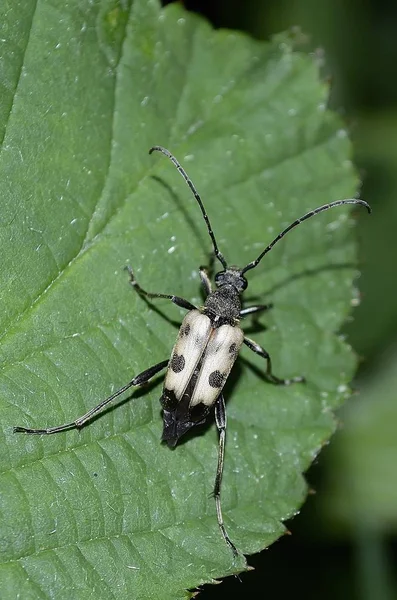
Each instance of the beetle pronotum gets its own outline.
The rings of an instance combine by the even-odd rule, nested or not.
[[[218,459],[213,495],[215,499],[218,525],[226,543],[232,550],[234,555],[239,554],[224,526],[221,505],[221,486],[224,462],[226,427],[226,414],[223,387],[243,344],[266,360],[266,377],[272,383],[286,385],[304,380],[301,376],[283,380],[273,374],[269,353],[253,340],[245,336],[240,326],[240,318],[267,310],[268,305],[255,305],[242,308],[240,296],[247,287],[246,272],[256,267],[262,259],[285,234],[305,220],[328,209],[345,204],[359,204],[365,206],[370,213],[372,208],[364,201],[359,199],[345,199],[326,204],[310,211],[289,225],[261,252],[257,258],[242,268],[229,266],[219,248],[203,203],[194,185],[176,158],[165,147],[153,146],[148,153],[160,152],[169,158],[187,183],[199,206],[212,242],[214,255],[223,267],[215,276],[216,290],[212,290],[209,274],[205,266],[199,269],[200,279],[206,295],[204,306],[196,307],[186,299],[173,295],[147,292],[139,285],[131,268],[129,268],[130,283],[139,294],[148,299],[164,298],[189,311],[183,320],[170,358],[153,366],[134,377],[131,381],[83,415],[72,422],[49,428],[36,428],[14,427],[14,431],[32,434],[52,434],[84,426],[95,415],[129,388],[147,383],[159,372],[167,368],[162,395],[160,399],[163,411],[163,430],[162,439],[172,448],[189,429],[205,422],[213,406],[216,424],[219,434]]]

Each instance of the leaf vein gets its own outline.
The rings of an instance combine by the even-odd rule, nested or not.
[[[38,4],[38,0],[36,0],[32,14],[31,22],[29,29],[29,33],[26,39],[26,43],[23,52],[17,78],[16,83],[14,87],[12,99],[10,105],[3,130],[3,134],[0,140],[0,158],[3,151],[3,143],[6,136],[8,124],[13,110],[18,89],[20,83],[25,60],[25,58],[31,35],[33,22],[35,18],[36,13]]]

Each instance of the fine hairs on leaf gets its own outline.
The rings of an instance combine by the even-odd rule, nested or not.
[[[359,182],[350,161],[350,144],[339,117],[325,108],[328,93],[311,58],[294,51],[286,36],[264,44],[232,31],[214,31],[206,22],[174,4],[162,10],[155,0],[77,2],[55,5],[27,0],[23,20],[15,3],[0,7],[0,25],[4,59],[0,65],[4,91],[0,100],[2,217],[0,230],[2,290],[0,400],[2,430],[0,454],[1,558],[2,596],[42,599],[139,598],[183,599],[195,587],[247,569],[243,556],[235,560],[219,534],[212,492],[217,461],[217,432],[212,420],[172,450],[161,443],[160,381],[129,394],[82,429],[44,437],[13,435],[12,426],[49,426],[67,422],[86,412],[143,370],[169,358],[183,312],[172,304],[151,306],[132,291],[124,267],[130,264],[143,288],[180,296],[201,305],[198,266],[208,263],[212,246],[198,207],[177,172],[161,156],[146,153],[155,144],[172,149],[196,184],[227,265],[246,265],[249,282],[245,302],[274,306],[254,323],[247,314],[241,326],[258,328],[254,338],[271,354],[274,370],[283,377],[305,376],[306,384],[284,388],[265,381],[263,360],[244,349],[226,385],[228,428],[222,503],[226,527],[238,549],[248,555],[266,547],[286,531],[283,522],[297,512],[308,492],[303,474],[336,427],[332,413],[347,397],[356,365],[355,354],[336,333],[351,311],[356,262],[352,214],[348,205],[318,215],[284,238],[253,271],[249,265],[289,224],[312,208],[355,196]]]

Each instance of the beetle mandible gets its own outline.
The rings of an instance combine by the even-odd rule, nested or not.
[[[266,377],[271,383],[285,385],[304,381],[303,377],[281,379],[273,374],[271,359],[267,351],[254,341],[245,336],[240,326],[241,318],[267,310],[270,305],[254,305],[243,308],[240,297],[248,285],[245,273],[257,266],[262,259],[286,233],[307,219],[331,208],[345,204],[358,204],[366,207],[369,213],[372,209],[365,201],[358,199],[347,199],[331,202],[310,211],[287,227],[261,252],[257,258],[242,268],[229,266],[219,248],[203,203],[193,183],[175,157],[166,149],[160,146],[153,146],[148,153],[157,151],[169,158],[187,183],[199,206],[212,242],[214,256],[222,264],[222,270],[215,275],[216,290],[212,290],[209,274],[205,266],[199,269],[200,279],[206,295],[204,306],[196,307],[186,299],[173,295],[147,292],[138,283],[132,269],[128,267],[131,284],[140,295],[148,299],[167,298],[178,306],[189,311],[183,320],[170,358],[153,366],[134,377],[131,381],[83,415],[72,422],[49,428],[37,428],[14,427],[14,431],[32,434],[54,434],[74,428],[80,428],[107,405],[131,387],[146,384],[160,371],[167,369],[162,395],[160,399],[163,411],[163,427],[162,440],[173,448],[182,436],[193,427],[204,423],[214,407],[216,425],[219,433],[218,460],[213,494],[215,499],[218,524],[224,540],[237,557],[238,551],[227,533],[223,520],[221,505],[221,486],[223,471],[226,434],[226,414],[223,388],[243,343],[266,361]]]

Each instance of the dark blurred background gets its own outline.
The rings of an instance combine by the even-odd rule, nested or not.
[[[363,181],[361,196],[373,206],[372,219],[361,219],[358,232],[360,247],[361,278],[357,283],[361,293],[361,302],[344,332],[361,359],[354,387],[361,392],[353,397],[340,415],[340,427],[331,444],[307,474],[307,478],[316,495],[310,495],[300,515],[287,524],[293,535],[286,536],[260,555],[249,558],[256,570],[237,579],[229,578],[220,586],[206,586],[200,596],[204,600],[225,598],[233,594],[260,595],[281,600],[292,597],[367,600],[397,600],[397,435],[397,275],[396,271],[397,253],[397,2],[387,4],[373,0],[185,0],[185,7],[206,17],[216,26],[243,30],[257,38],[266,40],[279,31],[299,27],[306,36],[306,51],[324,51],[325,63],[323,75],[332,79],[330,106],[343,116],[350,131],[354,147],[354,159]]]

